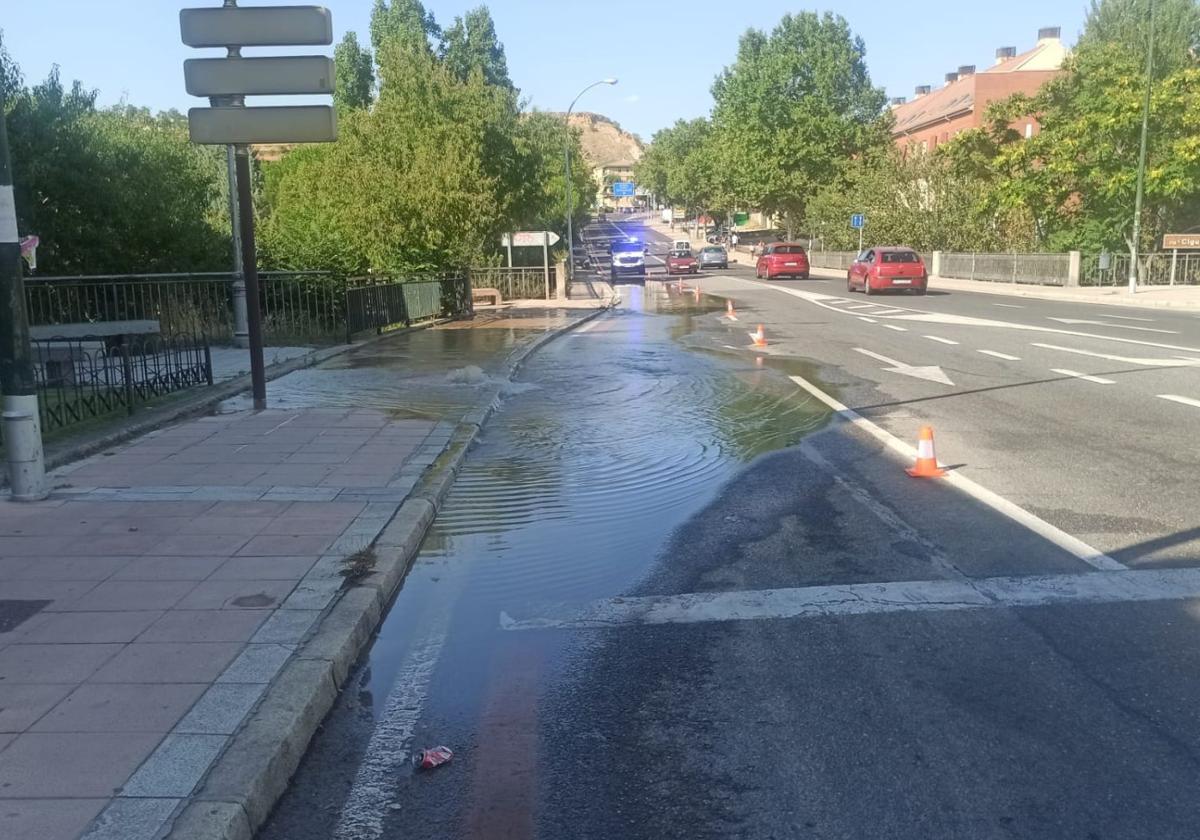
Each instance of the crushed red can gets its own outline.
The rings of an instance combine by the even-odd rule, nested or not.
[[[445,746],[438,746],[432,748],[421,750],[414,757],[414,763],[418,769],[432,769],[448,763],[453,758],[453,753],[451,749]]]

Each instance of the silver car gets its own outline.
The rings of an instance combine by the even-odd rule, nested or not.
[[[727,270],[729,265],[727,252],[724,247],[716,245],[709,245],[701,249],[697,256],[698,261],[701,269],[718,269]]]

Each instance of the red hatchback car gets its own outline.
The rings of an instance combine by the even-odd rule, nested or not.
[[[669,253],[666,259],[666,272],[668,275],[685,273],[696,274],[699,270],[699,263],[690,251],[674,250]]]
[[[780,242],[767,245],[756,262],[756,278],[769,280],[777,277],[786,276],[809,279],[809,263],[804,247],[797,243]]]
[[[847,287],[850,293],[861,288],[867,295],[886,290],[905,290],[922,296],[927,292],[928,275],[922,259],[913,249],[902,247],[876,247],[864,251],[857,256],[847,272]]]

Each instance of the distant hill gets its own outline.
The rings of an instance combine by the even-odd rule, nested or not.
[[[570,124],[581,131],[581,142],[584,155],[593,168],[607,165],[636,163],[643,154],[644,145],[638,136],[625,131],[614,121],[602,115],[588,112],[580,112],[571,114]]]

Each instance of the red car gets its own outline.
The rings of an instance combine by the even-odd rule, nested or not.
[[[666,259],[666,271],[668,275],[685,273],[696,274],[699,270],[699,263],[690,251],[675,250],[670,252]]]
[[[756,278],[769,280],[777,277],[788,276],[809,279],[809,263],[804,247],[797,243],[780,242],[767,245],[756,263]]]
[[[892,246],[867,249],[858,255],[847,272],[847,291],[852,292],[860,288],[867,294],[891,289],[908,291],[922,296],[927,292],[928,274],[922,258],[910,248]]]

